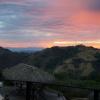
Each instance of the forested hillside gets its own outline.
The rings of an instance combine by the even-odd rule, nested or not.
[[[99,80],[100,76],[99,72],[100,70],[100,50],[92,47],[87,47],[83,45],[76,45],[78,46],[61,47],[54,47],[45,49],[42,51],[36,53],[30,56],[29,55],[28,61],[29,59],[28,63],[44,69],[48,71],[52,72],[58,76],[62,79],[64,78],[65,79],[94,79]]]
[[[30,54],[24,53],[11,52],[10,50],[0,47],[0,69],[7,67],[11,67],[19,63],[24,62],[25,62],[27,58],[29,55]]]
[[[9,50],[1,47],[0,50],[0,67],[1,69],[6,67],[10,67],[15,65],[19,63],[24,63],[37,66],[38,67],[45,70],[55,74],[58,77],[65,80],[66,79],[88,79],[99,80],[100,78],[100,73],[99,75],[100,67],[100,49],[98,49],[91,47],[87,47],[83,45],[76,45],[78,46],[61,47],[54,47],[45,49],[41,51],[39,51],[35,53],[22,53],[12,52]]]

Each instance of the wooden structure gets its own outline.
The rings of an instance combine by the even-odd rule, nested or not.
[[[26,100],[30,100],[31,95],[32,83],[38,82],[36,83],[40,82],[38,83],[50,83],[54,82],[55,78],[50,74],[40,69],[39,69],[36,67],[21,63],[21,64],[16,65],[16,66],[4,69],[2,73],[4,78],[5,78],[5,80],[15,81],[22,82],[26,83]]]
[[[62,84],[58,82],[54,82],[55,80],[55,78],[51,75],[49,73],[45,72],[44,71],[37,68],[36,67],[24,64],[19,64],[15,66],[10,68],[6,68],[3,72],[3,76],[5,77],[5,80],[15,81],[22,82],[26,83],[26,100],[30,100],[31,98],[30,99],[31,95],[31,91],[32,87],[33,84],[37,84],[45,86],[55,86],[59,88],[61,87],[62,88],[67,88],[65,87],[73,88],[77,88],[89,90],[94,92],[94,97],[93,95],[94,100],[99,100],[99,97],[100,89],[90,88],[86,88],[75,86],[71,86],[71,85],[69,86],[65,84]]]

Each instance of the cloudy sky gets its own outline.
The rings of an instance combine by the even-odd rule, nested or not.
[[[100,0],[0,0],[0,46],[7,47],[42,47],[61,46],[66,46],[70,45],[83,44],[100,48]]]

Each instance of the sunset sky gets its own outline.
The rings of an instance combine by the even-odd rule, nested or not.
[[[42,47],[61,46],[66,46],[80,44],[84,44],[89,46],[93,46],[99,48],[100,48],[100,0],[0,0],[0,46],[7,47]]]

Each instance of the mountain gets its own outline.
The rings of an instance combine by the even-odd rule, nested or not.
[[[48,48],[43,50],[39,52],[34,53],[34,54],[29,57],[29,62],[30,64],[34,64],[39,67],[41,67],[45,69],[50,69],[51,70],[56,68],[54,67],[58,67],[57,66],[62,64],[64,60],[69,58],[73,56],[74,56],[75,53],[78,53],[78,49],[77,49],[73,47],[51,47],[53,48]]]
[[[0,47],[0,69],[7,67],[10,67],[22,62],[24,62],[29,55],[30,54],[25,53],[21,53],[13,52],[7,49]]]
[[[38,67],[42,68],[48,71],[52,72],[57,76],[62,79],[64,78],[65,79],[69,78],[74,79],[93,79],[100,80],[99,77],[100,79],[100,73],[99,75],[100,67],[100,49],[98,49],[91,47],[87,47],[83,45],[76,45],[78,46],[61,47],[54,47],[45,49],[39,52],[34,53],[33,55],[29,56],[28,61],[29,64],[34,65]]]
[[[11,50],[0,47],[0,67],[1,69],[6,67],[10,67],[15,65],[19,63],[24,63],[37,66],[38,67],[47,71],[54,73],[56,77],[63,80],[70,79],[85,79],[100,80],[100,49],[98,49],[91,47],[87,47],[83,45],[79,45],[75,46],[61,47],[54,46],[56,47],[47,48],[40,51],[34,52],[35,53],[23,52],[25,53],[12,51]]]
[[[34,48],[7,48],[13,52],[22,52],[27,53],[31,53],[39,51],[40,51],[44,48],[38,48],[32,47]]]

